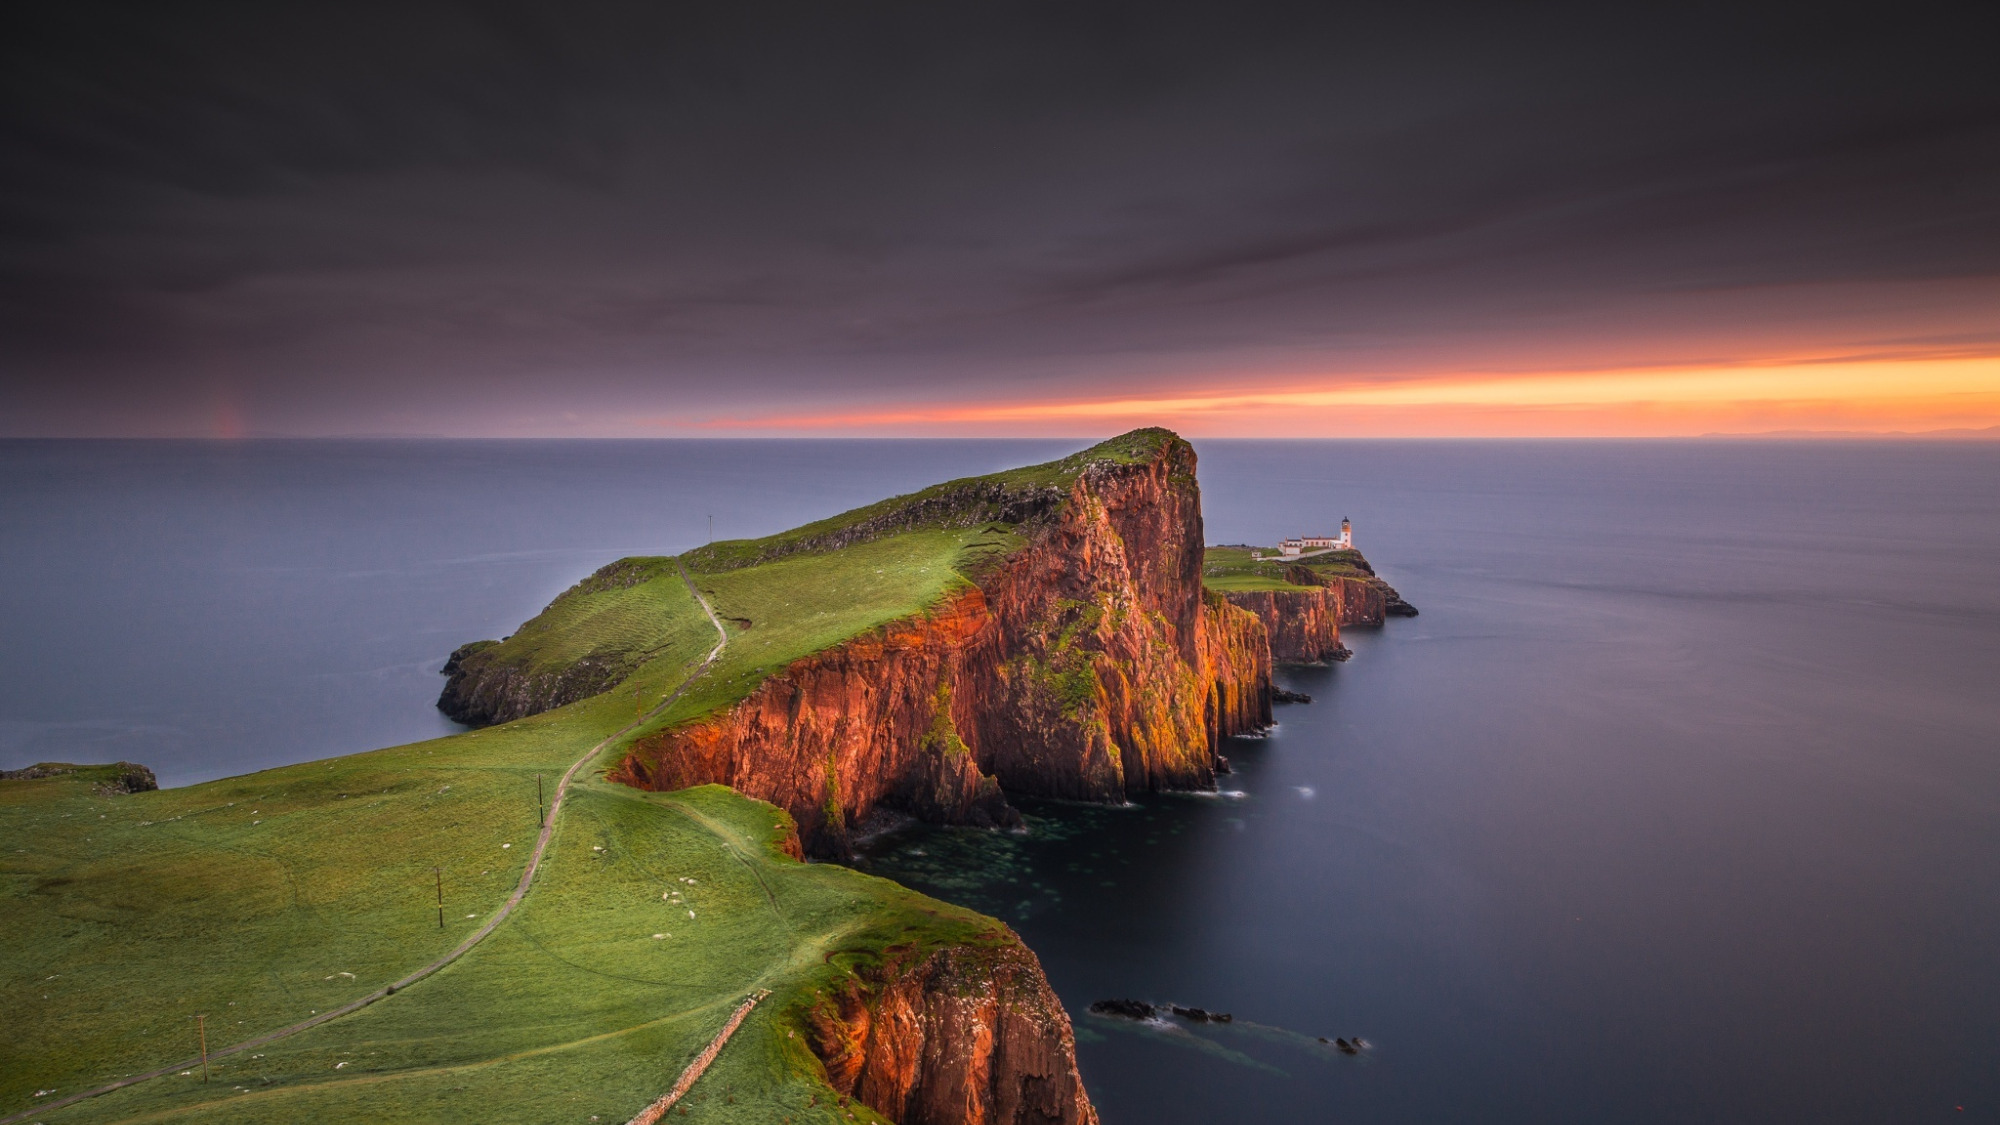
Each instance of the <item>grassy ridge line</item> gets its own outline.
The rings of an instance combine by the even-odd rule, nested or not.
[[[973,477],[955,479],[838,514],[777,534],[753,540],[726,540],[695,549],[683,556],[698,572],[726,570],[771,563],[800,554],[835,551],[877,539],[912,531],[965,529],[991,523],[1023,524],[1052,514],[1066,501],[1069,488],[1092,464],[1140,464],[1157,456],[1179,436],[1159,427],[1132,431],[1055,461]]]
[[[926,614],[972,584],[969,575],[1020,548],[1027,540],[1010,526],[986,525],[976,528],[906,532],[822,554],[803,554],[760,565],[712,572],[693,570],[694,579],[729,629],[734,642],[721,661],[681,700],[635,734],[639,737],[715,715],[749,696],[760,684],[800,660],[815,656],[891,623]]]
[[[223,1058],[266,1045],[346,1016],[384,999],[455,962],[499,927],[525,898],[552,838],[557,818],[574,776],[613,742],[664,711],[690,689],[698,678],[719,658],[728,645],[728,635],[714,611],[702,597],[683,566],[680,576],[717,631],[718,641],[701,664],[677,688],[644,715],[595,744],[564,773],[556,789],[534,849],[514,892],[487,922],[448,953],[395,982],[344,1005],[293,1025],[206,1053],[208,1061]],[[1,1118],[0,1125],[8,1125],[123,1088],[137,1085],[206,1062],[201,1055],[136,1075]]]
[[[721,541],[672,558],[636,557],[613,561],[571,587],[505,639],[463,645],[464,680],[455,676],[446,696],[468,721],[478,723],[608,691],[674,639],[659,629],[659,601],[674,563],[696,574],[729,623],[747,631],[755,621],[764,631],[750,645],[772,660],[805,658],[895,619],[924,613],[951,592],[928,576],[953,570],[960,584],[976,580],[1027,543],[1032,527],[1062,509],[1075,482],[1094,466],[1141,464],[1163,455],[1177,438],[1166,429],[1136,430],[1056,461],[946,482],[758,539]],[[677,710],[673,723],[693,721],[744,697],[753,686],[738,667],[701,691],[703,706]],[[855,594],[855,605],[895,605],[895,615],[844,612],[844,606],[794,606],[786,591],[826,592],[843,587]],[[794,634],[772,644],[765,635],[813,631],[809,643]],[[886,581],[865,581],[869,569]],[[760,680],[771,664],[767,659],[755,676]]]

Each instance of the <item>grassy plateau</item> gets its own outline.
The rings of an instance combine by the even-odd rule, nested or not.
[[[1299,584],[1289,580],[1285,574],[1291,567],[1304,567],[1323,577],[1373,578],[1358,550],[1334,551],[1305,558],[1279,559],[1277,547],[1260,548],[1232,545],[1207,547],[1204,554],[1203,583],[1206,588],[1221,592],[1283,590],[1296,588]],[[1252,550],[1262,550],[1262,560],[1252,558]]]

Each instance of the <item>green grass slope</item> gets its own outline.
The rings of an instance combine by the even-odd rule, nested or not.
[[[79,778],[0,782],[0,875],[4,875],[0,997],[12,1015],[0,1052],[0,1114],[195,1053],[195,1014],[206,1013],[212,1048],[238,1041],[352,1000],[439,956],[497,910],[520,873],[538,824],[533,774],[557,775],[592,739],[630,718],[615,695],[501,728],[171,791],[105,797]],[[503,927],[453,966],[352,1016],[215,1064],[206,1086],[193,1074],[165,1078],[40,1116],[43,1121],[276,1120],[483,1121],[623,1120],[663,1091],[751,989],[774,989],[688,1103],[696,1118],[715,1121],[834,1120],[813,1080],[814,1064],[774,1019],[787,1005],[887,944],[991,939],[994,923],[840,867],[800,865],[772,848],[788,828],[781,812],[717,787],[658,796],[588,779],[574,788],[533,891]],[[433,864],[444,869],[446,927],[438,929]]]
[[[195,1053],[195,1015],[206,1015],[212,1049],[251,1038],[361,997],[439,957],[494,915],[518,880],[538,832],[537,776],[547,790],[591,746],[611,740],[573,788],[533,891],[493,935],[455,964],[351,1016],[215,1063],[209,1082],[178,1074],[34,1117],[45,1122],[356,1120],[621,1121],[661,1094],[753,988],[773,990],[686,1103],[694,1119],[715,1121],[870,1120],[861,1106],[835,1112],[802,1040],[789,1038],[777,1015],[886,947],[1003,940],[998,923],[836,866],[797,864],[772,846],[787,829],[782,812],[719,788],[647,795],[596,779],[628,738],[725,708],[789,662],[934,605],[1026,542],[1006,498],[1063,488],[1093,460],[1134,461],[1154,455],[1171,434],[1142,430],[1062,461],[926,490],[763,541],[717,545],[683,557],[731,637],[723,656],[659,717],[612,739],[685,680],[713,645],[714,631],[668,559],[630,559],[595,574],[514,635],[514,657],[537,667],[618,653],[633,671],[612,690],[502,727],[171,790],[112,795],[91,773],[0,781],[0,998],[11,1018],[0,1044],[0,1117]],[[444,884],[444,928],[436,909],[437,871]]]
[[[1203,567],[1203,584],[1206,588],[1222,592],[1258,590],[1280,590],[1294,587],[1283,579],[1284,563],[1252,560],[1250,548],[1233,546],[1205,548]],[[1266,557],[1276,554],[1276,548],[1264,550]]]
[[[653,656],[679,643],[698,642],[709,628],[704,616],[696,611],[671,557],[627,558],[606,566],[563,593],[513,635],[482,650],[488,659],[498,658],[534,673],[558,673],[584,660],[593,658],[619,670],[619,680]]]
[[[684,558],[691,568],[712,572],[764,563],[803,553],[820,553],[856,542],[908,531],[962,529],[993,523],[1018,524],[1022,516],[1055,504],[1088,466],[1101,463],[1132,464],[1147,462],[1180,437],[1162,428],[1134,430],[1061,459],[983,476],[946,481],[911,494],[890,498],[762,539],[723,541],[691,551]]]
[[[980,569],[1017,548],[1024,541],[1010,526],[993,524],[976,528],[909,532],[867,541],[835,551],[793,555],[761,565],[693,573],[694,580],[722,618],[732,640],[719,662],[689,693],[645,729],[651,731],[697,719],[736,702],[787,664],[899,619],[922,613],[967,584]]]

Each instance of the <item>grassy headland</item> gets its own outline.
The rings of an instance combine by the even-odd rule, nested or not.
[[[1142,430],[1059,462],[938,486],[763,540],[715,544],[682,558],[730,634],[725,654],[666,711],[608,746],[573,788],[533,891],[508,921],[458,962],[356,1014],[213,1064],[206,1085],[197,1073],[170,1076],[41,1115],[43,1121],[270,1120],[623,1120],[665,1089],[750,990],[773,990],[685,1105],[699,1120],[875,1120],[861,1105],[835,1111],[812,1056],[779,1017],[885,950],[1005,940],[999,923],[836,866],[797,864],[775,847],[790,829],[783,812],[716,787],[653,795],[600,781],[596,773],[632,736],[713,713],[795,659],[930,607],[1023,543],[1018,523],[1038,518],[1093,461],[1143,460],[1172,435]],[[518,881],[538,830],[537,776],[546,792],[569,765],[685,681],[715,638],[671,559],[626,559],[584,581],[499,646],[505,659],[549,671],[591,656],[620,663],[615,689],[501,727],[171,790],[110,795],[91,773],[0,782],[0,998],[13,1017],[0,1046],[0,1117],[195,1054],[197,1014],[215,1050],[352,1001],[437,958],[492,916]]]

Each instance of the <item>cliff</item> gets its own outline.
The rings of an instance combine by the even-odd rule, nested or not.
[[[1269,638],[1272,659],[1279,663],[1317,664],[1346,659],[1351,653],[1341,644],[1340,631],[1344,606],[1338,592],[1317,586],[1303,586],[1291,589],[1231,591],[1223,595],[1231,604],[1257,616],[1265,626]]]
[[[1339,554],[1332,568],[1308,566],[1290,568],[1303,573],[1288,577],[1295,581],[1322,584],[1337,589],[1342,602],[1343,623],[1381,624],[1387,616],[1416,617],[1419,613],[1418,609],[1405,601],[1395,589],[1377,576],[1368,561],[1357,551],[1350,550]],[[1359,576],[1344,571],[1359,571]],[[1350,604],[1354,607],[1351,612],[1346,607]]]
[[[510,664],[491,651],[503,642],[477,641],[455,649],[442,670],[448,679],[436,706],[452,720],[470,726],[495,725],[550,710],[609,689],[631,672],[630,665],[590,656],[560,669],[539,671]]]
[[[1140,431],[1070,460],[1060,475],[1031,470],[1033,504],[995,512],[1024,489],[955,488],[977,500],[980,515],[1021,514],[1020,546],[987,561],[941,603],[794,661],[764,677],[740,700],[696,721],[638,739],[608,776],[642,788],[665,790],[716,781],[791,811],[809,854],[844,855],[855,825],[886,809],[950,823],[1007,824],[1017,820],[1005,792],[1116,803],[1137,792],[1212,787],[1222,738],[1268,724],[1270,654],[1263,623],[1254,615],[1203,593],[1200,502],[1193,448],[1166,431]],[[775,545],[762,542],[690,559],[695,566],[756,565],[838,530],[806,528]],[[867,517],[889,535],[909,526],[890,508]]]
[[[1403,600],[1393,588],[1369,571],[1365,577],[1342,574],[1331,574],[1305,567],[1293,567],[1287,574],[1287,580],[1326,590],[1329,609],[1339,625],[1381,625],[1390,616],[1417,617],[1417,609]],[[1365,559],[1357,559],[1360,567],[1367,568]]]
[[[853,1098],[900,1125],[1086,1125],[1098,1121],[1075,1066],[1073,1027],[1032,953],[1008,931],[1002,942],[952,945],[924,954],[891,948],[880,964],[861,968],[792,1019],[806,1027],[808,1045],[824,1065],[828,1083],[844,1098]]]
[[[1380,626],[1389,616],[1416,616],[1418,611],[1379,578],[1359,551],[1349,549],[1282,566],[1282,570],[1267,557],[1260,561],[1247,546],[1212,547],[1205,553],[1204,576],[1229,603],[1259,617],[1268,631],[1273,660],[1282,663],[1319,663],[1346,659],[1350,652],[1341,644],[1340,629],[1359,625]]]

